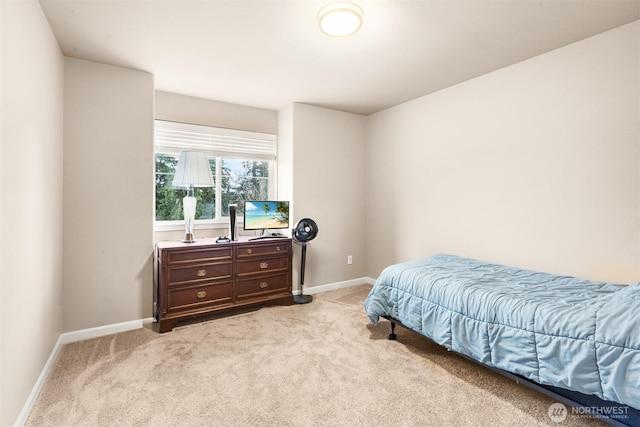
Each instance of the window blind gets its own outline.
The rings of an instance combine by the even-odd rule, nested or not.
[[[276,135],[231,129],[220,128],[201,125],[159,120],[155,120],[154,129],[154,141],[156,152],[175,153],[185,150],[196,150],[205,151],[217,157],[262,160],[276,160]]]

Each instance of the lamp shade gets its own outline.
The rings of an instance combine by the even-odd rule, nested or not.
[[[197,151],[183,151],[180,154],[173,181],[173,186],[213,187],[214,183],[209,162],[206,153]]]

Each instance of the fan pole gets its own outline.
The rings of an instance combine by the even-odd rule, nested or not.
[[[294,296],[294,302],[298,304],[305,304],[311,302],[314,298],[310,295],[304,295],[303,292],[304,277],[306,258],[306,242],[298,242],[301,246],[301,258],[300,281],[300,294]]]

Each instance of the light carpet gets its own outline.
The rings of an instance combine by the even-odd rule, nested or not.
[[[378,326],[371,325],[362,305],[371,286],[362,285],[316,295],[313,302],[305,305],[273,306],[188,324],[165,334],[155,333],[150,327],[65,345],[61,350],[26,425],[33,426],[531,426],[545,425],[574,426],[603,425],[600,421],[571,414],[559,425],[550,420],[548,410],[553,400],[447,351],[423,337],[401,328],[397,329],[398,341],[388,341],[389,323],[382,320]]]

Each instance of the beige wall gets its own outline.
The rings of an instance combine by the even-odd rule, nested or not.
[[[288,107],[278,111],[278,136],[277,153],[278,165],[277,169],[278,181],[278,197],[282,200],[293,200],[293,156],[294,152],[293,135],[293,104]],[[292,203],[290,206],[290,216],[295,217],[295,207]]]
[[[62,246],[63,196],[62,192],[63,130],[63,57],[37,1],[6,2],[0,0],[1,79],[0,114],[1,125],[0,164],[0,426],[13,425],[30,393],[62,330]]]
[[[561,274],[628,283],[640,280],[640,221],[639,48],[639,25],[638,21],[444,90],[389,109],[368,118],[367,161],[367,221],[368,275],[375,278],[385,265],[441,252],[446,252]]]
[[[65,58],[64,123],[64,265],[63,326],[65,332],[141,319],[152,315],[153,206],[153,177],[154,173],[153,150],[154,84],[152,74],[75,59]]]
[[[364,163],[365,147],[365,125],[366,117],[302,104],[294,104],[292,108],[293,174],[293,212],[292,223],[306,217],[313,219],[318,224],[319,234],[308,246],[304,287],[307,288],[364,277],[366,270],[365,223],[365,167]],[[294,248],[294,264],[299,265],[299,248]],[[353,265],[347,265],[347,255],[353,255]]]
[[[188,123],[198,124],[231,129],[236,129],[256,132],[277,134],[277,112],[273,110],[268,110],[211,100],[160,91],[156,91],[155,108],[155,118],[160,119]]]

